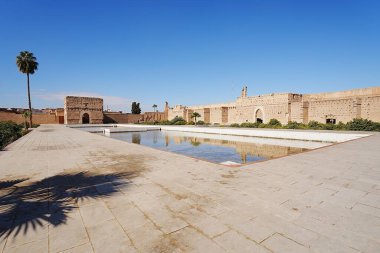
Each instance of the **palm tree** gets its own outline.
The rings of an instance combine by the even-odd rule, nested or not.
[[[152,104],[154,105],[152,106],[154,110],[155,113],[156,111],[157,106],[158,107],[156,104]]]
[[[28,93],[29,109],[30,113],[29,118],[29,126],[32,127],[32,111],[30,93],[30,85],[29,76],[30,74],[34,74],[35,72],[38,68],[38,63],[36,57],[34,57],[33,53],[26,51],[22,51],[16,58],[16,63],[20,72],[27,75],[27,85]]]
[[[202,117],[201,116],[198,112],[194,112],[191,114],[191,118],[194,118],[195,122],[195,126],[196,124],[197,121],[196,121],[198,117]]]

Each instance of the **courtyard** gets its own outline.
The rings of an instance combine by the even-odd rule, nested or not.
[[[225,166],[110,138],[58,125],[42,125],[0,152],[0,198],[1,252],[282,252],[380,252],[380,135],[376,133],[370,136],[297,154],[238,167]]]

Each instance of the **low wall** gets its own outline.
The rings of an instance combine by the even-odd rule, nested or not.
[[[54,114],[33,114],[32,117],[33,120],[33,124],[58,124],[59,122],[59,117]],[[20,114],[12,112],[8,112],[0,111],[0,121],[11,121],[20,124],[24,123],[25,121],[23,114]],[[27,121],[28,123],[28,118]]]
[[[178,126],[169,126],[163,125],[159,126],[161,130],[174,131],[190,132],[199,133],[207,133],[225,135],[248,136],[253,137],[274,138],[281,139],[302,140],[311,141],[334,142],[342,142],[364,137],[372,135],[370,134],[354,133],[314,131],[308,130],[301,131],[297,130],[280,130],[258,129],[244,129],[217,127],[200,127]],[[150,126],[142,125],[128,125],[128,127],[142,127],[146,128]],[[158,127],[156,125],[151,127]]]
[[[167,114],[164,112],[146,112],[143,114],[143,118],[145,122],[149,122],[162,121],[167,120]]]
[[[142,114],[120,113],[106,113],[106,111],[103,115],[103,123],[109,123],[132,124],[147,121],[162,121],[167,118],[164,112],[149,112]],[[45,113],[41,114],[33,114],[33,124],[59,124],[59,116],[55,114],[51,113]],[[12,112],[0,111],[0,121],[12,121],[18,124],[24,123],[24,119],[23,114]],[[68,122],[68,126],[74,122]],[[78,120],[76,119],[74,123],[76,124]],[[77,117],[79,120],[80,116]],[[64,123],[62,118],[62,123]]]
[[[104,112],[104,116],[103,123],[115,123],[126,124],[130,123],[147,122],[162,121],[167,119],[166,114],[163,112],[146,112],[142,114],[121,113]]]

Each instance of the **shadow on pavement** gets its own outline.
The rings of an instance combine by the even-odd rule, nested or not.
[[[112,195],[118,191],[118,187],[125,186],[128,184],[128,179],[135,177],[137,173],[129,172],[124,172],[105,174],[99,174],[87,172],[82,172],[78,173],[69,173],[56,175],[45,179],[27,184],[27,179],[23,179],[8,181],[0,181],[0,237],[12,235],[16,236],[21,232],[25,234],[30,229],[35,230],[45,224],[50,224],[56,226],[66,222],[68,213],[78,207],[77,202],[87,198],[97,198]]]

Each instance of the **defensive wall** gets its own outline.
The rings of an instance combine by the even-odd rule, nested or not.
[[[168,119],[170,120],[176,117],[182,117],[188,121],[192,121],[191,115],[194,111],[202,115],[196,120],[201,120],[206,123],[217,124],[227,124],[249,122],[259,122],[268,123],[270,119],[278,119],[282,124],[286,124],[290,121],[295,121],[301,123],[307,123],[311,121],[317,121],[321,123],[336,123],[341,122],[346,123],[355,118],[360,118],[369,119],[373,121],[380,122],[380,87],[363,88],[337,92],[312,94],[276,93],[254,96],[247,96],[247,87],[244,87],[240,96],[233,102],[222,104],[217,104],[197,106],[188,106],[178,105],[168,110]]]

